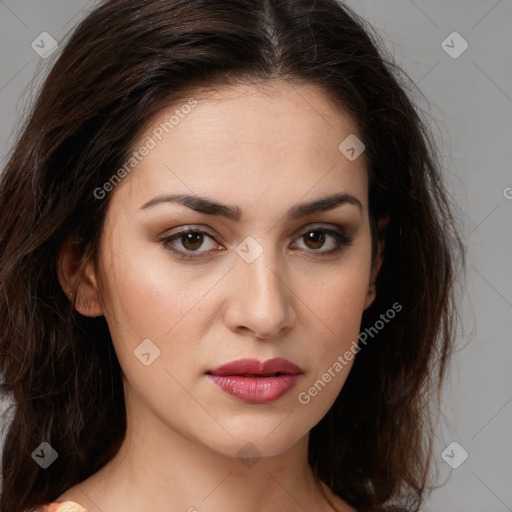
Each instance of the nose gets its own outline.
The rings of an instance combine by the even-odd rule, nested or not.
[[[279,270],[272,255],[270,250],[266,250],[254,261],[249,263],[237,256],[230,278],[230,289],[229,300],[224,318],[227,325],[233,332],[252,336],[261,339],[274,339],[282,336],[292,328],[296,320],[296,314],[293,305],[294,294],[289,286],[279,274]]]

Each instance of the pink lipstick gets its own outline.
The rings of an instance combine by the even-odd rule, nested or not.
[[[289,392],[296,384],[303,373],[301,368],[286,359],[280,358],[274,358],[263,362],[253,359],[242,359],[230,362],[207,372],[208,378],[228,394],[248,403],[261,404],[272,402]]]

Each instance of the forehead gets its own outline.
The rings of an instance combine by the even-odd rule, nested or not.
[[[352,162],[338,148],[348,136],[359,135],[355,121],[349,115],[333,105],[320,87],[310,84],[291,84],[281,80],[262,85],[240,84],[213,90],[195,90],[185,99],[166,108],[153,117],[133,145],[134,152],[146,145],[151,147],[118,189],[130,182],[129,194],[141,204],[152,194],[175,191],[230,198],[233,204],[235,197],[263,194],[278,200],[287,196],[297,201],[304,196],[336,191],[346,191],[360,196],[361,201],[365,205],[367,180],[365,155]]]

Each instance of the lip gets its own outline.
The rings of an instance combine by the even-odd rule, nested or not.
[[[290,391],[297,383],[303,373],[301,368],[290,361],[282,358],[274,358],[263,362],[253,359],[242,359],[230,362],[206,372],[208,378],[223,391],[247,403],[258,404],[268,403],[278,399]]]

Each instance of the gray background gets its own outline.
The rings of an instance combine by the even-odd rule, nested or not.
[[[512,512],[512,335],[512,272],[510,268],[512,249],[512,171],[512,0],[350,0],[348,4],[374,25],[397,61],[420,87],[428,101],[415,97],[422,109],[430,113],[432,126],[441,147],[448,185],[460,209],[468,251],[467,293],[461,305],[463,320],[459,333],[460,350],[457,354],[444,395],[443,414],[438,430],[436,454],[440,483],[447,482],[431,494],[424,512]],[[42,59],[30,46],[41,32],[48,32],[59,42],[95,2],[80,0],[0,0],[0,168],[4,165],[27,101],[31,98],[41,77],[55,58]],[[451,469],[440,454],[453,441],[458,442],[470,455],[457,469]],[[441,43],[455,30],[469,43],[468,49],[457,58],[449,57]],[[448,39],[450,45],[460,49],[459,42]]]

